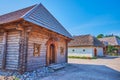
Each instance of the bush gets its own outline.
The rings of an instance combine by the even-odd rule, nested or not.
[[[109,45],[108,44],[107,51],[109,53],[117,53],[118,51],[118,49],[113,46]]]

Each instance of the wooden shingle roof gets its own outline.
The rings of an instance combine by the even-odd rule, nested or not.
[[[73,39],[73,41],[72,39],[68,45],[70,47],[80,47],[89,46],[102,47],[103,46],[102,42],[101,42],[96,38],[90,35],[82,35],[78,36],[74,36]]]
[[[118,37],[112,36],[114,37],[110,37],[100,38],[98,39],[102,42],[107,42],[109,44],[107,45],[119,46],[120,46],[120,39],[116,38]]]
[[[23,18],[21,17],[35,6],[34,4],[33,6],[32,6],[19,10],[6,14],[0,16],[0,24],[8,23],[9,22],[17,20],[21,18]]]
[[[4,24],[10,22],[21,19],[25,19],[24,20],[37,25],[41,27],[45,28],[57,33],[69,38],[72,39],[72,37],[70,33],[57,21],[55,17],[53,17],[53,16],[42,4],[38,4],[38,5],[31,6],[27,8],[22,9],[14,12],[10,13],[0,16],[0,24]]]

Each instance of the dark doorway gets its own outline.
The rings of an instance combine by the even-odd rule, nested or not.
[[[51,64],[55,63],[55,47],[52,43],[50,46],[50,50],[49,59],[49,64]]]
[[[96,58],[97,54],[97,50],[98,49],[94,48],[94,55]]]

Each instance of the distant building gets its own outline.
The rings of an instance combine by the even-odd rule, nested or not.
[[[105,47],[106,49],[108,45],[110,45],[116,47],[118,49],[118,53],[120,53],[120,39],[115,36],[111,37],[99,38],[100,41],[104,43]]]
[[[103,46],[102,42],[101,42],[96,38],[90,35],[83,35],[79,36],[74,36],[73,39],[75,40],[70,41],[68,51],[68,55],[71,56],[81,56],[82,57],[83,56],[88,57],[101,56],[105,55],[103,53]]]
[[[0,68],[3,70],[9,70],[18,71],[22,73],[26,71],[30,71],[44,66],[48,66],[52,64],[61,63],[66,63],[67,61],[67,55],[68,43],[72,38],[72,37],[66,29],[53,17],[50,13],[42,4],[38,4],[38,5],[31,6],[20,10],[3,15],[0,16]]]

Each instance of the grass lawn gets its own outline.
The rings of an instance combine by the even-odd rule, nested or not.
[[[82,56],[84,57],[78,56],[68,56],[68,58],[79,59],[97,59],[97,57],[88,57]]]

